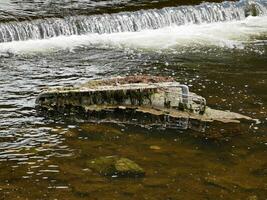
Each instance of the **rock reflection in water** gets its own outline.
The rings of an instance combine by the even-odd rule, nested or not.
[[[134,109],[120,110],[120,109],[92,112],[86,112],[77,108],[76,110],[70,109],[71,110],[66,109],[56,110],[44,110],[40,109],[38,113],[43,116],[47,117],[48,119],[68,121],[75,124],[80,122],[97,123],[95,124],[107,123],[120,124],[124,126],[127,125],[132,125],[141,127],[149,129],[153,128],[164,129],[170,129],[185,130],[189,129],[200,132],[205,132],[206,122],[204,121],[181,117],[180,118],[161,115],[154,115],[147,113],[138,112]]]

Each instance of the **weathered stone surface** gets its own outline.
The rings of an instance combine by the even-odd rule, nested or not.
[[[128,177],[141,177],[145,175],[145,171],[137,164],[133,161],[127,158],[123,158],[116,156],[107,156],[105,157],[101,157],[91,160],[87,162],[88,167],[95,171],[104,176],[109,176]]]
[[[90,82],[86,85],[81,85],[80,87],[66,88],[58,88],[49,90],[41,94],[37,99],[37,104],[42,107],[47,107],[51,108],[58,107],[62,108],[70,106],[79,106],[87,109],[88,110],[94,110],[106,108],[110,109],[115,108],[119,108],[122,106],[126,108],[129,106],[142,106],[164,108],[173,108],[183,110],[184,109],[197,112],[204,112],[205,106],[205,100],[201,97],[189,92],[188,87],[175,82],[144,83],[132,83],[113,85],[97,85],[94,80],[92,85]],[[204,102],[201,104],[196,104],[195,100]]]
[[[130,76],[122,78],[121,77],[102,80],[98,80],[90,81],[77,87],[73,87],[53,88],[40,94],[36,101],[37,105],[43,109],[53,111],[72,110],[69,112],[77,112],[77,110],[87,113],[91,118],[95,116],[105,118],[111,121],[110,117],[116,112],[120,113],[114,118],[125,123],[129,122],[134,114],[146,115],[150,122],[154,121],[159,124],[167,123],[172,124],[177,124],[177,128],[185,129],[190,128],[194,129],[196,123],[191,123],[190,119],[206,122],[208,121],[237,122],[241,119],[252,120],[248,117],[237,113],[214,110],[206,106],[206,100],[202,97],[190,92],[187,86],[178,83],[169,78],[148,76]],[[142,124],[144,121],[138,121],[138,124]],[[195,128],[203,128],[199,126]]]
[[[120,108],[122,107],[127,108],[128,106],[135,107],[143,106],[153,108],[153,107],[160,108],[172,108],[180,110],[188,110],[196,112],[204,112],[205,108],[205,99],[199,96],[189,92],[188,87],[175,82],[166,82],[168,79],[161,77],[148,77],[144,76],[138,77],[113,78],[100,81],[91,81],[78,87],[53,88],[40,94],[36,101],[37,105],[51,109],[56,108],[62,108],[70,106],[74,107],[76,106],[85,108],[88,110],[98,110]],[[163,82],[157,82],[163,80]]]

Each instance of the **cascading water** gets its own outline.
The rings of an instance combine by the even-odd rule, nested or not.
[[[257,1],[224,2],[222,3],[206,3],[196,6],[189,6],[171,7],[160,9],[146,10],[142,10],[134,12],[125,12],[113,14],[109,14],[86,16],[67,16],[63,18],[56,18],[40,19],[28,21],[8,22],[0,24],[0,42],[21,41],[33,39],[43,39],[50,38],[62,35],[80,35],[90,33],[99,33],[97,34],[124,32],[134,32],[149,29],[156,29],[173,25],[197,24],[217,22],[225,21],[240,20],[244,19],[248,15],[267,15],[267,2],[259,0]]]

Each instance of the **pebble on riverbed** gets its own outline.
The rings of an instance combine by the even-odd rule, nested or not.
[[[133,161],[127,158],[120,157],[116,156],[108,156],[104,157],[101,157],[91,160],[88,161],[87,164],[89,168],[104,176],[117,177],[142,177],[145,175],[145,171],[137,164]]]

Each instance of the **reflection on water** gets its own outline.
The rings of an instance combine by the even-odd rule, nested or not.
[[[89,34],[86,40],[78,40],[75,46],[56,46],[60,38],[53,40],[26,41],[25,43],[4,43],[0,45],[0,195],[0,199],[150,199],[266,199],[267,195],[266,175],[267,131],[267,98],[266,93],[267,89],[266,20],[252,17],[240,22],[231,22],[224,24],[203,25],[190,27],[191,33],[183,32],[179,27],[162,30],[147,31],[147,35],[128,33],[98,35],[92,39]],[[206,98],[209,106],[213,108],[238,112],[260,120],[252,124],[247,122],[225,124],[217,122],[205,124],[205,131],[196,131],[186,120],[181,123],[180,129],[173,129],[158,127],[142,127],[131,124],[89,122],[77,117],[71,118],[47,118],[35,112],[35,99],[40,92],[47,87],[80,84],[91,79],[130,74],[145,74],[171,76],[177,80],[190,86],[190,90]],[[96,157],[118,155],[136,161],[146,172],[146,177],[137,179],[123,178],[105,178],[94,172],[87,166],[87,161]],[[219,38],[228,39],[242,44],[244,48],[215,45],[214,41],[219,42]],[[188,41],[187,46],[181,46],[183,40]],[[61,44],[73,38],[65,38]],[[194,37],[198,30],[202,34]],[[28,0],[24,6],[31,5]],[[90,40],[88,44],[83,44]]]

